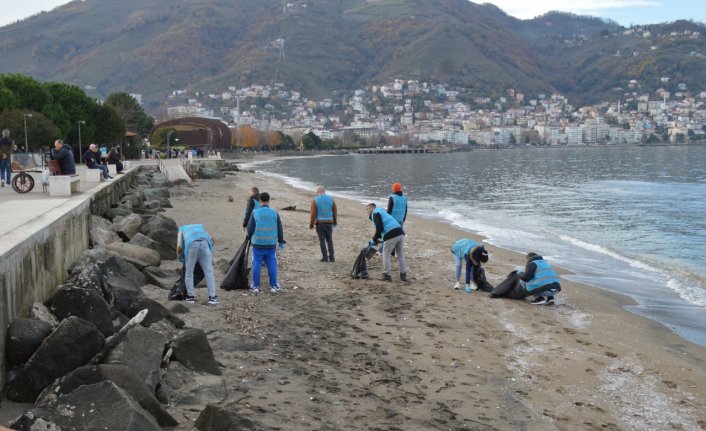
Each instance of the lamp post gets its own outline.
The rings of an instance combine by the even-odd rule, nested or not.
[[[175,144],[176,146],[179,141],[179,138],[175,138],[174,140],[175,142]]]
[[[173,132],[171,130],[167,132],[167,158],[171,158],[170,145],[170,138]]]
[[[25,148],[27,156],[28,156],[29,151],[28,150],[28,144],[27,125],[27,117],[31,118],[34,116],[30,113],[26,113],[24,114],[23,115],[24,126],[25,144]]]
[[[79,146],[79,150],[81,155],[80,157],[80,161],[83,162],[82,158],[83,158],[82,146],[81,135],[81,125],[86,123],[85,122],[84,120],[79,120],[78,122],[77,120],[78,128],[78,134]]]

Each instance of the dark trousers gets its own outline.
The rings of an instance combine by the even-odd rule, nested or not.
[[[333,224],[329,223],[318,223],[316,226],[316,231],[318,235],[320,243],[321,252],[324,259],[334,259],[334,249],[332,236],[333,232]]]

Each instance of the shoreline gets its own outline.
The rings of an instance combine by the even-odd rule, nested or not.
[[[205,318],[213,325],[212,342],[218,361],[242,377],[243,368],[253,367],[252,375],[264,380],[247,379],[247,402],[238,402],[238,408],[267,424],[281,424],[279,416],[272,417],[271,401],[292,418],[316,410],[315,416],[325,424],[360,423],[355,429],[366,429],[381,422],[423,429],[431,427],[422,417],[443,419],[448,426],[471,426],[479,420],[490,429],[563,429],[601,427],[664,429],[676,424],[695,431],[706,425],[706,418],[701,411],[706,399],[706,365],[702,362],[706,349],[685,340],[661,324],[623,309],[634,303],[629,297],[565,280],[554,307],[538,307],[521,300],[491,299],[479,292],[453,291],[453,262],[447,248],[461,236],[483,239],[437,220],[424,219],[412,214],[405,226],[409,233],[406,247],[412,283],[399,283],[393,259],[393,282],[352,280],[348,273],[359,248],[373,235],[362,204],[338,196],[339,225],[334,234],[336,263],[320,263],[317,237],[308,227],[308,205],[314,194],[293,187],[274,177],[240,171],[232,178],[196,182],[194,190],[185,189],[172,197],[174,208],[166,213],[180,224],[201,221],[216,238],[215,259],[229,259],[242,239],[240,219],[249,188],[254,185],[271,194],[274,209],[295,205],[297,211],[280,211],[288,245],[280,255],[280,279],[285,292],[277,295],[219,291],[221,311],[201,305],[185,316],[188,325],[198,326]],[[488,244],[492,256],[486,268],[490,283],[497,285],[512,268],[524,263],[523,255]],[[266,352],[238,352],[238,363],[231,363],[232,355],[216,348],[225,336],[254,340],[245,328],[253,327]],[[375,393],[397,420],[387,422],[379,404],[360,396],[360,391]],[[378,278],[382,264],[372,259],[369,264],[372,278]],[[197,196],[209,212],[189,206],[189,201]],[[263,369],[263,357],[270,357],[271,370]],[[293,421],[292,429],[311,429],[307,426]],[[425,407],[444,404],[444,413]],[[513,411],[498,410],[498,406],[511,406]],[[380,378],[368,380],[371,373]]]

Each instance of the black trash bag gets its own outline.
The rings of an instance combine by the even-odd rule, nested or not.
[[[249,287],[248,277],[249,273],[248,262],[250,243],[249,239],[245,239],[230,262],[230,266],[223,279],[220,288],[228,291],[238,289],[248,289]]]
[[[494,289],[492,285],[487,281],[484,269],[481,267],[478,271],[474,271],[478,274],[474,274],[475,282],[478,290],[485,292],[490,292]]]
[[[370,278],[367,271],[367,260],[376,254],[376,250],[371,244],[361,249],[361,251],[354,262],[353,266],[350,272],[351,277],[355,279],[368,279]]]
[[[179,279],[175,283],[168,295],[168,300],[175,300],[180,301],[186,299],[186,294],[185,275],[186,267],[184,263],[182,266],[181,273]],[[194,286],[198,285],[205,277],[203,270],[199,263],[197,262],[194,268]]]
[[[529,293],[521,284],[516,271],[511,272],[507,278],[497,286],[490,292],[489,297],[494,298],[499,298],[522,299],[529,295]]]

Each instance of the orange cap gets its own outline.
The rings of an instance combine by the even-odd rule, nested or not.
[[[400,183],[398,182],[397,182],[392,185],[392,191],[395,192],[400,192],[402,191],[402,187]]]

